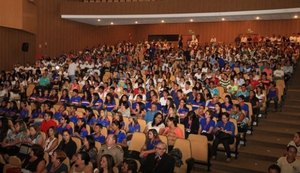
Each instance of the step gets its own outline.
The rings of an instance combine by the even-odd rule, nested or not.
[[[280,113],[272,114],[268,114],[266,120],[270,119],[271,120],[276,120],[281,121],[279,120],[286,121],[286,120],[298,122],[300,121],[300,116],[299,116],[296,114],[289,113],[279,112]],[[263,121],[266,119],[262,118],[259,120]]]
[[[248,135],[247,138],[247,144],[246,148],[250,145],[255,145],[264,146],[266,147],[271,146],[276,147],[281,149],[289,143],[293,138],[293,136],[292,135],[288,136],[281,136],[281,137],[274,135],[265,135],[264,133],[260,133],[260,131],[255,131],[254,130],[253,135]]]
[[[263,123],[266,123],[271,125],[271,124],[278,127],[291,127],[296,128],[300,127],[300,121],[294,121],[287,118],[279,119],[273,118],[275,117],[271,117],[267,119],[265,119]]]
[[[244,158],[250,158],[255,159],[261,161],[259,160],[274,162],[285,153],[286,150],[285,145],[282,145],[282,148],[274,147],[273,148],[271,143],[271,145],[267,147],[267,146],[256,145],[254,141],[249,141],[247,146],[239,149],[239,157],[238,159],[243,157]]]
[[[299,128],[283,127],[278,127],[271,125],[264,123],[266,122],[261,122],[259,127],[254,129],[254,134],[257,131],[261,133],[262,134],[268,135],[272,135],[280,137],[292,136],[295,132],[299,131]]]
[[[233,173],[255,173],[253,172],[261,173],[266,172],[266,171],[271,163],[272,164],[273,163],[269,161],[259,160],[255,159],[246,157],[240,157],[237,159],[231,159],[233,160],[229,163],[228,164],[225,160],[225,155],[224,155],[220,153],[218,156],[217,160],[213,160],[212,163],[212,171],[210,172],[218,172],[219,170],[223,171],[227,171]]]

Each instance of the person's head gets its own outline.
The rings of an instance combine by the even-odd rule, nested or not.
[[[157,110],[157,106],[154,102],[152,105],[151,103],[151,111],[156,111]]]
[[[30,154],[29,152],[30,157],[34,157],[34,156],[38,158],[43,158],[44,154],[44,150],[42,146],[38,144],[33,144],[31,147]]]
[[[205,118],[208,119],[208,118],[211,119],[213,118],[213,114],[212,109],[211,111],[210,109],[206,111],[205,114]]]
[[[178,121],[176,117],[169,117],[167,122],[167,126],[170,127],[177,127],[177,125]]]
[[[238,104],[234,104],[233,107],[233,111],[239,112],[240,110],[241,112],[241,106]]]
[[[115,165],[114,159],[111,155],[107,154],[105,154],[101,156],[99,166],[101,171],[102,168],[102,170],[106,169],[109,171],[107,172],[112,172],[112,170]]]
[[[120,130],[122,126],[120,122],[116,120],[115,119],[112,123],[112,128],[114,131],[119,130]]]
[[[67,142],[70,140],[71,136],[70,137],[70,133],[67,129],[65,130],[64,130],[62,134],[63,134],[63,139],[66,143]]]
[[[94,131],[96,134],[101,133],[102,128],[103,128],[102,124],[98,123],[94,126]]]
[[[287,148],[287,158],[292,160],[296,159],[297,153],[297,148],[295,146],[291,145],[290,144]]]
[[[268,173],[281,173],[281,169],[277,164],[273,164],[271,165],[270,165],[268,169]]]
[[[44,116],[44,120],[46,121],[50,121],[48,120],[52,119],[53,115],[53,114],[54,113],[50,112],[47,111]]]
[[[29,132],[31,137],[33,137],[37,135],[40,131],[40,130],[39,126],[35,125],[31,125],[29,128]]]
[[[151,130],[148,130],[147,135],[148,139],[151,140],[159,137],[159,135],[157,131],[158,130],[153,129],[149,129]]]
[[[25,122],[21,120],[20,120],[16,122],[14,126],[16,132],[26,132],[27,131],[27,127]]]
[[[88,135],[84,138],[83,143],[86,149],[90,149],[95,147],[95,140],[93,136],[92,135]]]
[[[107,136],[106,141],[106,145],[110,147],[111,146],[115,145],[117,142],[117,136],[113,134],[111,134]]]
[[[223,112],[222,115],[222,120],[225,124],[226,123],[229,121],[229,114],[227,112]]]
[[[57,163],[62,163],[67,157],[64,151],[60,150],[55,150],[52,155],[51,157],[51,161],[52,163],[59,162]]]
[[[161,142],[157,144],[155,148],[156,154],[156,155],[161,156],[166,153],[167,149],[167,145],[165,143]]]
[[[294,135],[293,141],[294,141],[296,145],[300,145],[300,132],[296,132]]]
[[[121,171],[121,173],[136,173],[137,171],[137,164],[135,160],[131,159],[125,159],[122,164]]]
[[[238,101],[240,102],[244,102],[245,98],[243,95],[239,95],[241,96],[238,96]]]
[[[162,122],[163,124],[163,116],[161,112],[157,112],[154,116],[153,118],[152,125],[152,126],[156,125],[157,126],[161,124]]]
[[[230,95],[226,95],[224,101],[225,103],[229,103],[232,104],[232,100]]]
[[[89,164],[90,160],[90,158],[87,152],[80,152],[76,154],[76,158],[77,158],[75,162],[75,166],[85,165],[85,166]]]

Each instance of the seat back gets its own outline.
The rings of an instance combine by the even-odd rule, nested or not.
[[[178,148],[182,153],[182,159],[183,165],[180,166],[182,167],[175,167],[175,171],[173,172],[178,173],[186,172],[187,168],[187,165],[186,160],[190,159],[192,157],[191,152],[191,144],[189,140],[185,139],[183,139],[177,138],[174,144],[174,148]]]
[[[190,134],[188,138],[191,144],[191,152],[192,158],[196,160],[197,161],[199,161],[207,163],[208,161],[208,153],[209,151],[208,146],[208,142],[207,137],[202,135]]]
[[[101,143],[97,141],[95,141],[95,147],[96,147],[98,151],[100,151],[101,145]]]
[[[76,144],[77,147],[76,152],[78,152],[81,147],[82,146],[81,141],[80,139],[76,137],[72,137],[72,139]]]
[[[137,119],[138,123],[140,126],[140,132],[144,132],[146,127],[146,121],[143,119]]]
[[[130,151],[135,151],[140,152],[142,148],[143,144],[144,145],[146,141],[146,135],[144,133],[140,132],[135,132],[135,134],[134,132],[130,143],[128,149]]]
[[[167,137],[163,135],[159,135],[159,139],[168,146],[168,141]],[[168,153],[168,148],[166,152]]]

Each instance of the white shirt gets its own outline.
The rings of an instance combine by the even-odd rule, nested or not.
[[[76,65],[73,61],[73,63],[69,64],[68,71],[68,75],[70,76],[75,75],[75,74],[77,67],[77,63]]]
[[[281,172],[284,173],[299,173],[300,171],[300,160],[296,159],[294,162],[290,163],[288,163],[287,158],[288,157],[280,157],[277,161],[277,165],[281,168]]]

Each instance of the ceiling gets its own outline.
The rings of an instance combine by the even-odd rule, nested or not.
[[[246,11],[234,11],[230,12],[202,13],[188,13],[166,14],[145,14],[123,15],[61,15],[61,18],[69,20],[96,26],[117,25],[130,25],[147,24],[170,23],[178,23],[201,22],[208,22],[231,21],[236,21],[259,20],[272,20],[293,19],[300,18],[300,8],[289,8],[285,9],[260,10]]]

